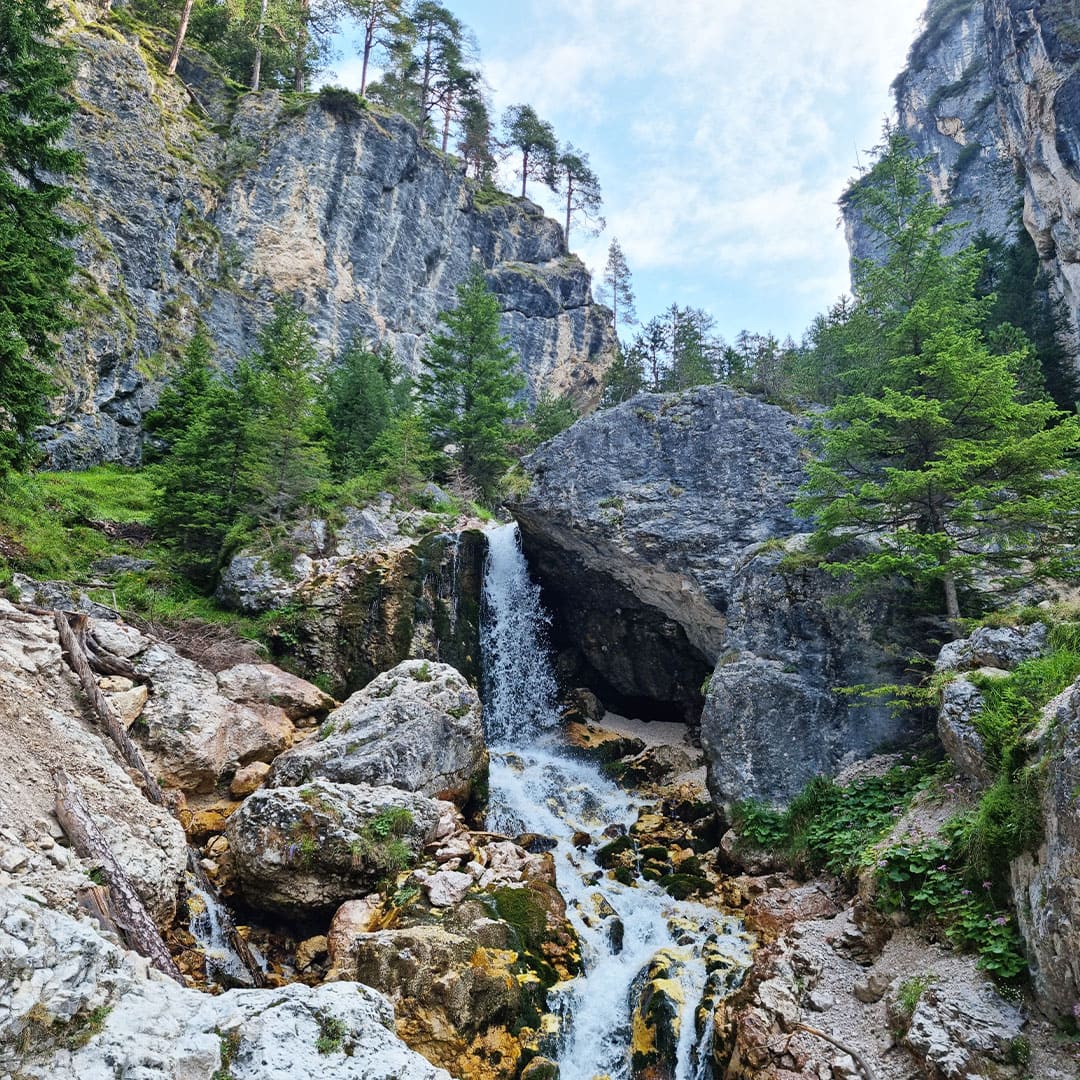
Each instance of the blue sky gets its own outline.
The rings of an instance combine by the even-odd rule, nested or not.
[[[443,0],[475,34],[496,115],[512,103],[527,102],[553,124],[559,138],[587,152],[603,188],[607,229],[600,236],[571,235],[571,246],[593,270],[595,290],[611,237],[618,237],[629,262],[642,321],[674,302],[707,309],[728,340],[743,328],[799,337],[812,318],[848,287],[847,256],[836,200],[877,137],[892,106],[888,86],[902,66],[926,0]],[[359,66],[346,45],[336,81],[358,87]],[[556,210],[557,199],[530,183],[529,196]],[[503,186],[513,192],[512,163],[508,163]]]

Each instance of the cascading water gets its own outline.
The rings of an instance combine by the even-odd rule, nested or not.
[[[598,1076],[627,1080],[631,1075],[631,1024],[635,996],[639,994],[648,968],[658,962],[677,975],[681,990],[676,1080],[703,1080],[711,1075],[711,1021],[699,1029],[695,1016],[699,1003],[719,1000],[737,984],[749,963],[749,945],[739,922],[702,905],[676,901],[658,885],[640,878],[630,885],[610,879],[595,861],[596,849],[635,821],[642,804],[609,781],[591,763],[573,760],[560,737],[556,683],[546,645],[547,620],[537,587],[530,579],[515,524],[489,531],[482,622],[485,721],[491,753],[489,828],[505,834],[540,833],[554,838],[558,885],[567,903],[567,912],[582,942],[584,974],[551,990],[548,1006],[563,1019],[558,1054],[561,1080],[590,1080]],[[592,839],[584,850],[574,846],[583,832]]]

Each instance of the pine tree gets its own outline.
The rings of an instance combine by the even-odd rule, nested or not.
[[[202,588],[212,588],[218,571],[226,538],[255,496],[247,484],[247,463],[251,448],[251,403],[239,387],[251,384],[251,374],[242,367],[236,384],[219,374],[214,375],[199,397],[190,403],[187,426],[172,445],[160,469],[161,486],[154,510],[155,531],[169,545],[176,567]]]
[[[552,187],[555,182],[556,159],[558,153],[556,136],[550,123],[541,120],[532,106],[520,103],[507,109],[503,117],[504,141],[507,147],[516,148],[521,154],[522,199],[526,197],[528,179],[536,179]]]
[[[76,104],[64,95],[72,76],[70,54],[49,41],[61,24],[61,16],[44,0],[4,0],[0,5],[0,475],[27,462],[33,452],[32,431],[46,418],[45,402],[52,385],[46,372],[56,357],[58,335],[71,324],[69,314],[74,294],[70,283],[75,261],[66,243],[76,230],[57,212],[68,191],[55,179],[80,167],[80,155],[59,145]]]
[[[634,294],[632,290],[630,271],[617,237],[610,243],[607,261],[603,275],[603,281],[611,302],[614,329],[617,337],[619,331],[620,321],[627,326],[637,325]]]
[[[196,413],[213,379],[212,356],[212,344],[204,329],[199,327],[187,346],[179,370],[162,391],[156,407],[144,417],[143,430],[154,439],[144,444],[143,461],[149,464],[162,460],[191,426]]]
[[[375,352],[354,344],[345,352],[328,378],[326,390],[326,412],[331,432],[331,455],[334,472],[340,477],[356,476],[369,464],[371,447],[380,434],[403,408],[408,398],[408,383],[388,348]]]
[[[475,265],[468,279],[457,288],[458,306],[439,315],[445,330],[433,336],[425,353],[426,371],[419,377],[418,386],[423,416],[439,448],[453,444],[453,457],[487,500],[495,498],[499,479],[512,461],[508,449],[512,435],[511,424],[524,416],[524,405],[516,399],[526,385],[518,370],[518,360],[499,331],[499,309],[495,296],[488,290],[482,270]]]
[[[598,179],[590,166],[588,156],[568,145],[559,154],[555,164],[555,189],[565,194],[565,241],[569,249],[571,224],[575,216],[582,218],[597,233],[604,228],[604,220],[599,214],[602,198]]]
[[[612,362],[604,373],[600,407],[605,408],[614,406],[628,400],[644,389],[644,374],[638,354],[624,351],[619,344]]]

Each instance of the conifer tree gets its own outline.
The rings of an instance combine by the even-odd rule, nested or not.
[[[190,427],[213,378],[212,357],[212,344],[204,329],[199,326],[186,348],[179,370],[162,391],[156,407],[144,417],[143,431],[157,440],[144,445],[143,460],[149,464],[163,459]]]
[[[458,306],[439,315],[445,329],[433,336],[424,355],[426,370],[417,380],[423,416],[439,450],[451,443],[453,458],[486,499],[494,499],[498,481],[510,463],[511,424],[524,416],[524,405],[516,399],[526,384],[518,369],[518,361],[500,332],[498,302],[487,286],[482,269],[475,265],[468,279],[457,288]]]
[[[45,403],[52,384],[46,372],[56,357],[58,335],[70,325],[74,257],[66,243],[76,230],[57,212],[68,191],[56,178],[79,168],[80,155],[58,145],[76,104],[64,95],[71,81],[71,54],[49,41],[61,24],[61,15],[44,0],[4,0],[0,5],[0,475],[27,462],[33,451],[32,431],[46,418]]]
[[[615,357],[603,375],[603,386],[600,407],[605,408],[614,406],[628,400],[644,389],[644,373],[639,354],[631,350],[625,352],[621,345],[617,345]]]
[[[602,202],[599,182],[589,163],[588,155],[568,145],[559,154],[555,164],[555,189],[565,195],[565,241],[569,249],[571,224],[576,215],[598,232],[604,228],[604,219],[598,215]]]
[[[620,322],[629,327],[637,324],[637,316],[635,308],[635,299],[631,283],[631,274],[619,241],[616,237],[610,244],[607,261],[603,274],[603,282],[608,291],[605,298],[610,298],[613,315],[614,330],[618,337]]]
[[[259,516],[277,522],[327,475],[328,461],[325,446],[328,427],[317,380],[318,358],[309,321],[300,309],[288,301],[278,301],[271,320],[260,337],[260,350],[251,360],[247,397],[253,402],[249,455],[246,461],[247,483],[257,493],[255,509]]]
[[[871,369],[856,392],[841,394],[813,429],[821,457],[809,465],[809,480],[796,509],[817,516],[817,543],[827,551],[852,538],[869,538],[870,548],[852,557],[830,556],[830,566],[864,580],[899,574],[942,589],[946,618],[955,625],[960,616],[960,590],[979,571],[1055,562],[1061,570],[1077,537],[1080,486],[1070,463],[1080,449],[1080,428],[1075,417],[1064,418],[1045,396],[1027,401],[1016,375],[1025,360],[1024,349],[1003,355],[990,351],[981,328],[986,305],[975,293],[982,265],[978,253],[945,254],[941,214],[919,182],[920,162],[912,157],[908,140],[890,133],[880,161],[852,195],[882,240],[883,261],[859,265],[856,298],[872,330],[862,343],[860,362]]]
[[[555,182],[556,160],[558,153],[556,136],[551,124],[540,119],[533,107],[526,104],[518,104],[507,109],[503,117],[504,140],[506,145],[517,149],[521,154],[522,199],[526,197],[528,179],[537,179],[552,187]]]

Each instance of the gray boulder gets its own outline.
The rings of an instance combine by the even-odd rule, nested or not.
[[[263,910],[306,915],[329,911],[345,901],[372,892],[388,876],[415,864],[424,846],[432,839],[441,818],[453,812],[450,805],[392,787],[370,787],[317,781],[302,788],[261,789],[250,795],[229,819],[226,834],[238,884],[246,903]]]
[[[967,638],[948,643],[943,646],[935,663],[935,672],[960,671],[983,667],[993,668],[1010,671],[1023,662],[1038,657],[1046,651],[1048,639],[1048,628],[1043,622],[1037,622],[1025,627],[979,627]]]
[[[310,682],[270,664],[239,664],[216,674],[219,689],[224,696],[235,702],[255,706],[272,706],[283,709],[290,720],[298,721],[326,712],[334,707],[335,701],[331,696]]]
[[[214,674],[178,654],[172,647],[157,643],[135,658],[136,671],[151,680],[152,692],[141,719],[145,722],[145,740],[166,783],[189,792],[205,793],[213,790],[225,773],[256,760],[269,761],[291,744],[294,728],[286,713],[272,704],[256,707],[235,703],[220,693]]]
[[[720,805],[754,796],[782,803],[818,773],[829,773],[913,732],[883,704],[838,695],[837,687],[898,681],[902,663],[891,645],[905,636],[897,601],[870,597],[857,610],[841,603],[845,584],[814,568],[805,550],[805,526],[790,508],[804,477],[803,423],[789,413],[724,387],[708,385],[677,395],[644,395],[576,423],[525,460],[533,486],[514,511],[521,527],[524,547],[553,612],[552,635],[567,677],[592,685],[612,708],[699,724],[713,798]]]
[[[467,800],[474,781],[486,774],[487,758],[478,694],[455,669],[445,664],[409,659],[375,679],[328,716],[317,740],[311,739],[275,759],[269,778],[270,786],[292,785],[315,779],[350,784],[390,785],[409,791],[460,802]]]

